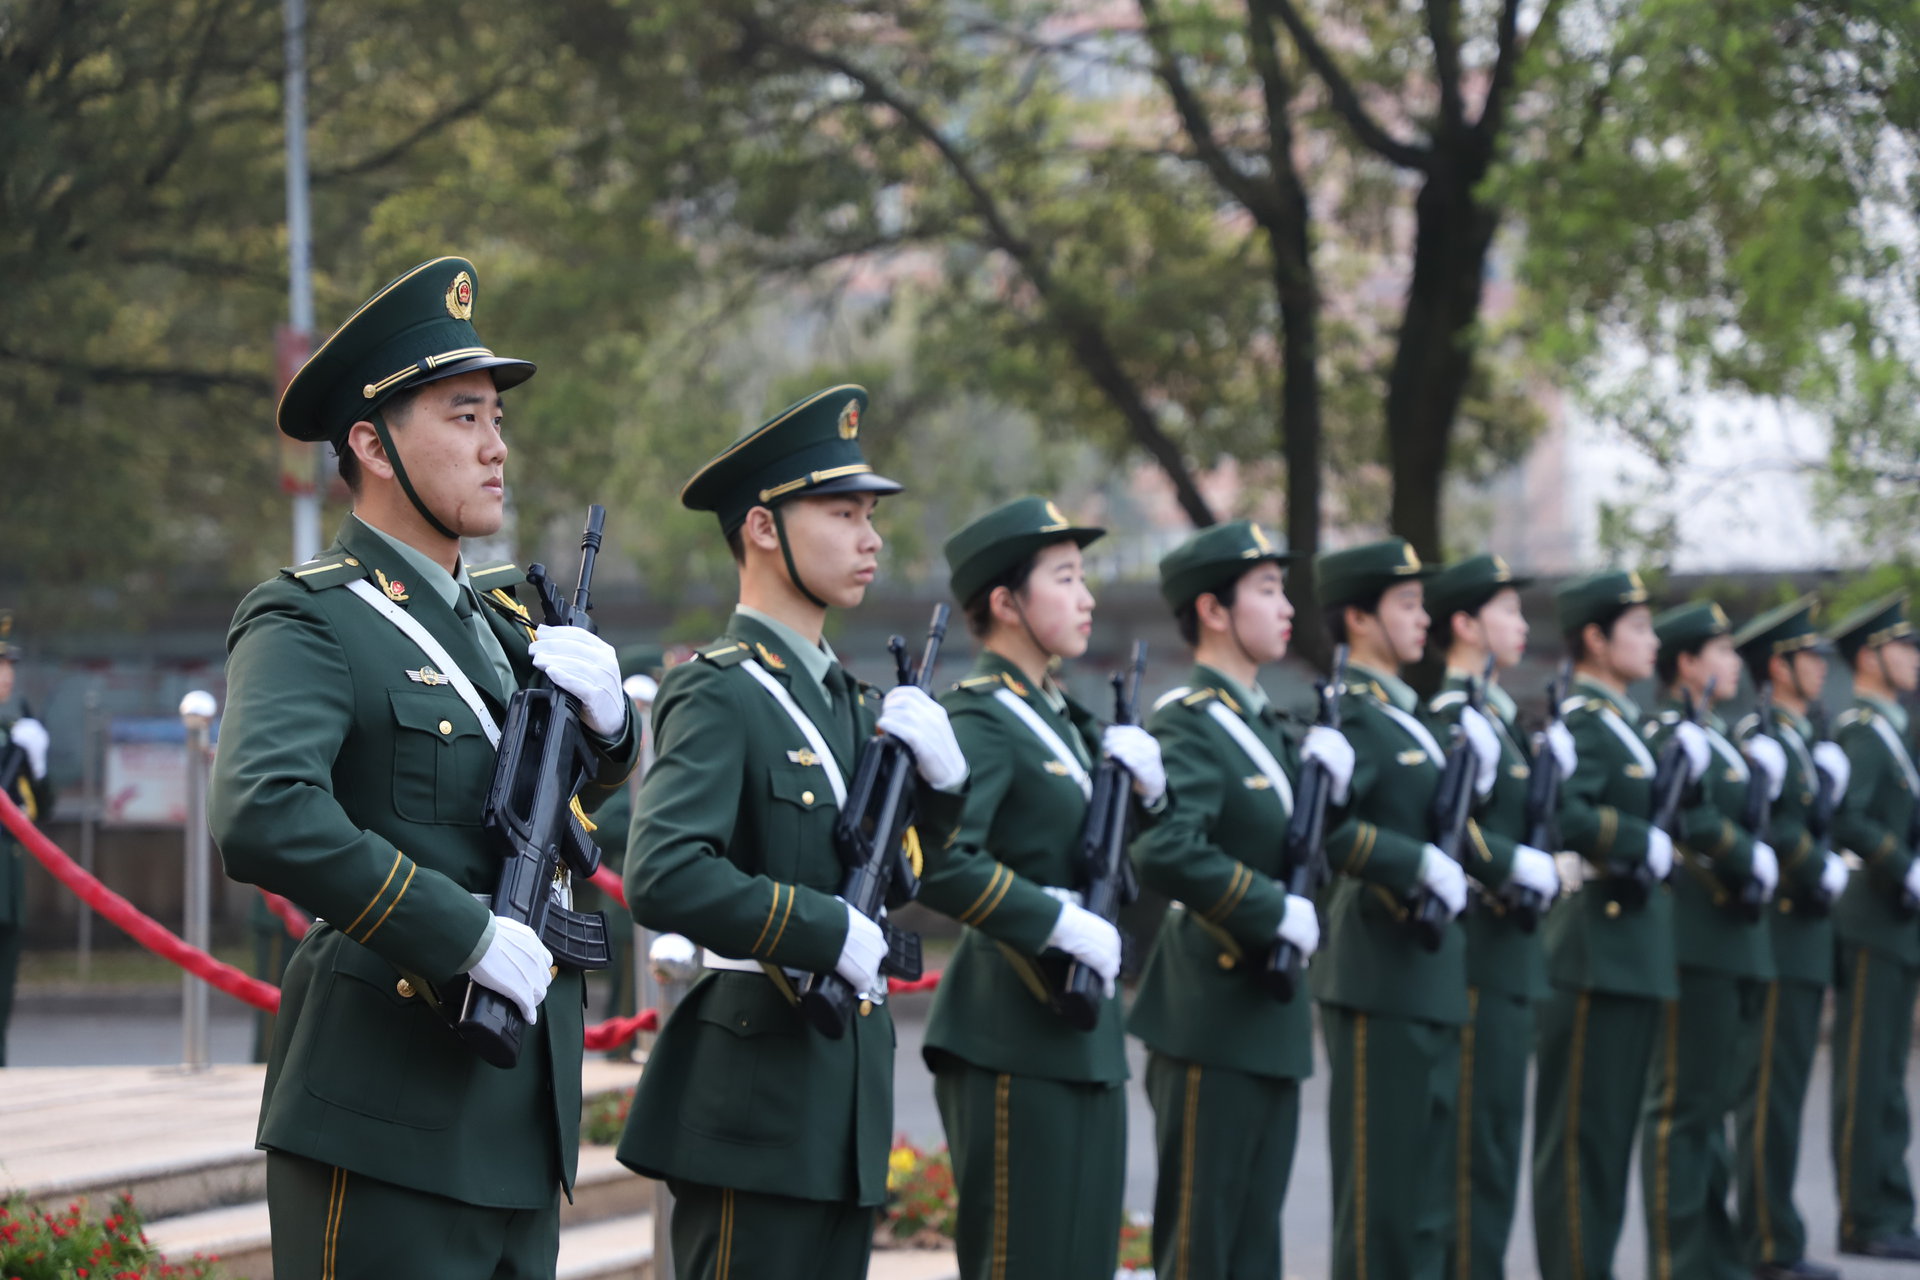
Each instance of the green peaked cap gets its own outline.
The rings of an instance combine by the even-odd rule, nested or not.
[[[498,355],[483,345],[472,322],[478,293],[477,271],[469,259],[446,256],[421,264],[392,281],[354,312],[307,360],[285,389],[275,417],[280,431],[298,441],[342,443],[354,422],[364,420],[396,393],[438,380],[480,370],[491,370],[496,389],[504,391],[526,381],[536,372],[533,362]]]
[[[1693,601],[1664,611],[1653,619],[1653,626],[1663,652],[1688,651],[1715,637],[1731,634],[1731,622],[1720,606],[1714,601]]]
[[[1848,660],[1852,660],[1860,650],[1879,646],[1897,640],[1914,643],[1913,628],[1906,615],[1908,595],[1904,590],[1884,597],[1857,610],[1834,625],[1828,635]]]
[[[1238,520],[1203,528],[1167,554],[1159,562],[1160,589],[1167,602],[1176,611],[1194,602],[1201,594],[1226,588],[1258,564],[1269,562],[1285,564],[1295,559],[1282,543],[1275,541],[1256,521]]]
[[[1399,583],[1432,578],[1435,570],[1423,564],[1413,546],[1401,538],[1391,538],[1336,551],[1319,553],[1314,562],[1316,598],[1323,607],[1343,605],[1367,599]]]
[[[1535,581],[1531,577],[1517,576],[1500,556],[1489,553],[1466,558],[1448,565],[1429,580],[1425,589],[1426,608],[1436,620],[1458,612],[1475,614],[1502,590],[1523,588]]]
[[[1629,606],[1647,604],[1649,595],[1638,573],[1631,571],[1612,571],[1570,580],[1556,590],[1556,608],[1560,629],[1563,634],[1576,631],[1590,623],[1606,623]]]
[[[1734,635],[1734,646],[1746,660],[1764,665],[1767,657],[1826,647],[1826,640],[1815,624],[1819,606],[1818,597],[1808,595],[1763,613],[1745,624]]]
[[[665,650],[661,645],[641,643],[624,646],[617,651],[617,659],[620,677],[624,680],[635,675],[645,675],[657,678],[661,675],[665,660]]]
[[[846,384],[819,391],[787,407],[702,466],[683,488],[680,501],[690,510],[714,512],[729,535],[755,506],[770,506],[794,498],[854,492],[898,493],[903,485],[874,473],[860,449],[859,433],[869,396],[864,387]]]
[[[950,573],[950,588],[956,600],[966,604],[990,582],[1047,546],[1070,540],[1083,548],[1106,534],[1104,528],[1074,525],[1051,500],[1033,496],[1018,499],[983,514],[953,534],[943,546]]]

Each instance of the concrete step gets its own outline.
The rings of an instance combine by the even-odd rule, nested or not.
[[[653,1230],[651,1214],[641,1213],[564,1228],[561,1235],[555,1280],[651,1280]]]

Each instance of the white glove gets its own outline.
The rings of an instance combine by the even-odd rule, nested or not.
[[[1560,881],[1553,855],[1526,845],[1517,845],[1509,878],[1512,883],[1550,899],[1558,896]]]
[[[1084,907],[1084,894],[1079,891],[1059,886],[1041,886],[1043,892],[1058,902],[1079,907]]]
[[[1689,783],[1696,782],[1705,774],[1710,762],[1711,748],[1703,728],[1693,722],[1683,720],[1676,727],[1676,735],[1686,757]]]
[[[651,676],[644,674],[636,674],[627,678],[623,683],[623,690],[634,703],[644,706],[650,706],[656,699],[658,691],[658,682]]]
[[[1843,798],[1849,784],[1851,771],[1850,759],[1838,744],[1830,741],[1824,741],[1814,744],[1811,754],[1817,769],[1829,778],[1832,791],[1831,801],[1836,805]]]
[[[1108,725],[1102,735],[1103,750],[1128,770],[1134,781],[1134,790],[1149,808],[1157,803],[1166,791],[1165,771],[1158,743],[1146,729],[1135,725]]]
[[[1284,914],[1277,930],[1277,936],[1297,949],[1303,959],[1312,956],[1317,950],[1320,938],[1320,928],[1313,900],[1297,895],[1287,894]]]
[[[1355,753],[1353,747],[1340,731],[1327,726],[1315,725],[1308,730],[1301,749],[1301,761],[1319,761],[1327,771],[1333,787],[1329,799],[1336,805],[1344,805],[1348,797],[1355,765]]]
[[[12,742],[23,750],[27,757],[33,780],[44,780],[47,769],[47,758],[50,742],[48,731],[40,721],[29,717],[17,720],[12,727],[9,735]]]
[[[840,899],[847,910],[848,930],[840,955],[836,962],[836,971],[860,994],[868,994],[878,989],[880,968],[887,955],[888,947],[884,932],[874,921]]]
[[[1418,874],[1422,884],[1433,892],[1448,908],[1451,914],[1457,916],[1464,909],[1467,899],[1467,884],[1465,874],[1459,864],[1433,844],[1424,845]]]
[[[1785,749],[1775,738],[1761,734],[1755,734],[1742,745],[1748,761],[1767,776],[1769,802],[1778,800],[1783,789],[1787,765]]]
[[[537,1023],[538,1007],[544,999],[552,979],[553,956],[536,933],[525,924],[505,917],[495,917],[494,936],[487,949],[468,972],[470,979],[510,999],[530,1026]]]
[[[924,690],[909,684],[889,690],[884,697],[877,725],[880,731],[896,738],[911,751],[917,769],[925,781],[936,790],[955,793],[968,777],[968,765],[951,727],[947,711]]]
[[[536,630],[536,640],[528,647],[531,664],[547,675],[555,686],[576,699],[582,719],[601,738],[616,739],[623,733],[631,704],[623,688],[616,652],[610,644],[583,628],[540,625]]]
[[[1837,900],[1845,889],[1850,875],[1850,871],[1844,859],[1839,854],[1827,852],[1820,879],[1821,889],[1830,900]]]
[[[1674,857],[1674,848],[1670,837],[1663,829],[1656,827],[1649,829],[1646,862],[1655,879],[1664,881],[1669,875],[1672,869]]]
[[[1102,978],[1106,996],[1113,996],[1121,961],[1121,939],[1117,929],[1102,918],[1070,902],[1063,902],[1060,913],[1044,945],[1063,951],[1085,964]]]
[[[1905,878],[1905,886],[1908,893],[1916,898],[1920,898],[1920,859],[1916,859],[1910,866]]]
[[[1777,887],[1779,879],[1779,865],[1777,855],[1771,846],[1763,841],[1755,840],[1752,847],[1752,877],[1761,884],[1766,896],[1771,897]]]
[[[1459,722],[1468,743],[1475,756],[1476,769],[1475,790],[1477,795],[1483,797],[1490,793],[1498,777],[1501,749],[1499,739],[1493,727],[1484,714],[1471,707],[1462,707]]]
[[[1574,775],[1578,759],[1573,734],[1563,721],[1555,720],[1549,724],[1545,731],[1546,746],[1552,752],[1562,778],[1568,778]]]

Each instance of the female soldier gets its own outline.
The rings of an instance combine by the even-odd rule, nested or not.
[[[1298,772],[1294,750],[1258,680],[1259,668],[1286,655],[1295,610],[1285,594],[1282,567],[1289,560],[1256,523],[1237,521],[1205,529],[1160,562],[1161,589],[1196,660],[1185,685],[1160,698],[1150,724],[1168,764],[1168,813],[1138,845],[1141,880],[1175,900],[1149,958],[1128,1025],[1150,1048],[1146,1087],[1155,1112],[1158,1161],[1153,1237],[1156,1274],[1166,1280],[1268,1280],[1282,1274],[1280,1218],[1296,1142],[1300,1082],[1311,1073],[1311,1013],[1304,990],[1283,1003],[1251,979],[1280,939],[1294,945],[1303,959],[1317,949],[1319,930],[1314,904],[1278,880]],[[1325,763],[1335,792],[1344,793],[1353,771],[1353,750],[1336,730],[1310,729],[1299,755]]]
[[[1141,801],[1158,808],[1166,791],[1159,751],[1149,733],[1135,725],[1105,727],[1061,691],[1049,673],[1056,659],[1079,657],[1087,647],[1094,601],[1083,580],[1081,550],[1105,531],[1072,525],[1052,502],[1027,497],[990,512],[959,531],[946,544],[952,589],[982,650],[973,673],[944,698],[973,775],[960,827],[946,848],[929,848],[920,898],[968,927],[935,998],[925,1045],[959,1190],[958,1255],[963,1277],[1109,1280],[1116,1266],[1125,1164],[1125,1062],[1121,1011],[1112,995],[1122,958],[1118,931],[1075,901],[1081,877],[1079,846],[1095,760],[1103,749],[1127,767]],[[1048,972],[1065,956],[1080,961],[1106,981],[1108,996],[1091,1031],[1070,1028],[1048,1005]]]

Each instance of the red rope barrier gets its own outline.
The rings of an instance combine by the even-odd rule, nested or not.
[[[0,791],[0,821],[41,865],[90,907],[150,951],[247,1004],[274,1013],[281,1003],[279,990],[191,946],[80,867],[28,820],[11,798]]]
[[[605,893],[624,908],[628,905],[621,877],[609,867],[602,864],[590,878],[590,883]]]
[[[259,892],[271,912],[281,921],[290,937],[296,942],[304,939],[311,926],[309,918],[288,899],[259,887]]]
[[[658,1010],[649,1008],[630,1017],[616,1018],[585,1028],[584,1049],[591,1051],[602,1051],[612,1049],[629,1042],[637,1033],[656,1031],[659,1025]]]

